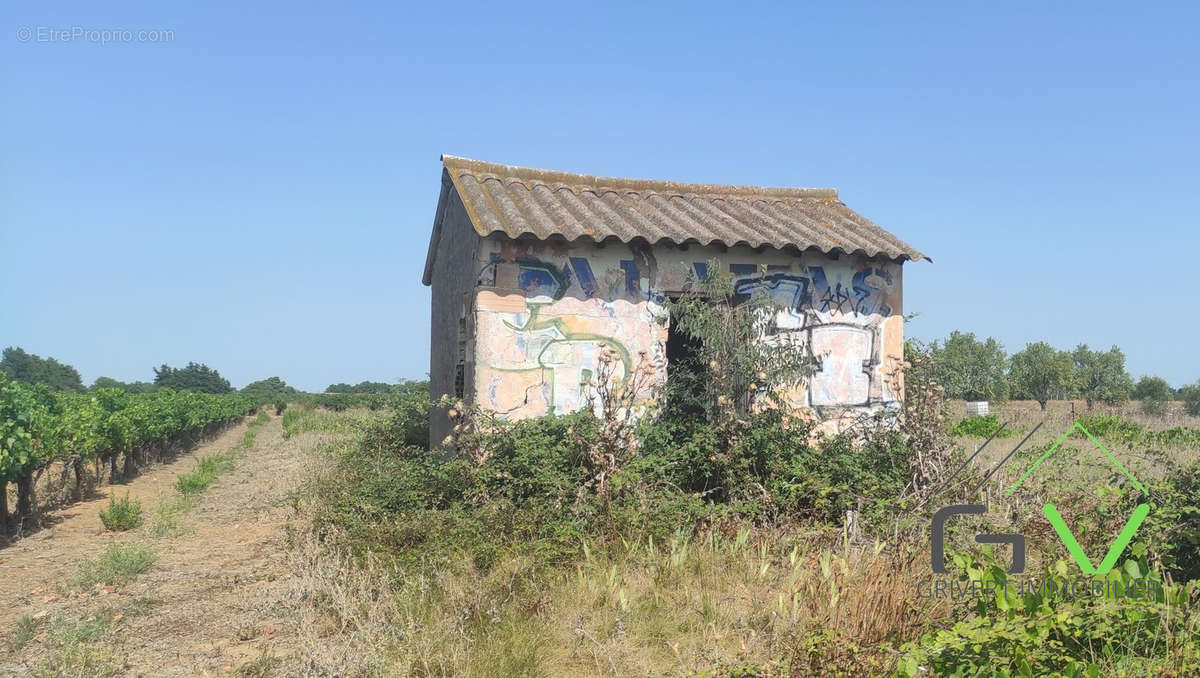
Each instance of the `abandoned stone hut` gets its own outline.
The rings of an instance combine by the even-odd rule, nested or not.
[[[745,293],[763,285],[780,307],[780,329],[800,333],[818,360],[818,371],[806,381],[797,398],[828,428],[836,429],[849,413],[894,405],[903,397],[891,376],[903,355],[902,264],[925,256],[841,203],[835,189],[749,187],[601,177],[488,163],[447,155],[422,282],[432,287],[431,390],[434,398],[449,394],[514,419],[575,411],[588,404],[589,383],[605,347],[614,350],[627,370],[639,361],[647,363],[661,382],[672,367],[671,327],[663,305],[695,276],[705,278],[710,261],[719,261]],[[445,411],[433,413],[430,441],[436,444],[449,432]]]

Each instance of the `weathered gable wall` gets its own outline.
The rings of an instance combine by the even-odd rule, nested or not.
[[[781,307],[780,324],[784,330],[801,333],[822,359],[821,370],[810,379],[797,404],[812,408],[820,417],[834,423],[850,408],[870,408],[893,405],[898,399],[892,376],[903,352],[901,265],[849,255],[835,258],[810,252],[799,256],[770,249],[761,253],[748,248],[648,246],[512,240],[495,234],[481,241],[475,268],[480,271],[474,307],[475,342],[473,395],[479,405],[515,418],[574,411],[587,404],[588,380],[593,376],[601,350],[608,345],[617,351],[625,370],[647,365],[655,382],[665,381],[668,368],[665,351],[668,328],[663,303],[668,295],[683,289],[690,273],[705,274],[710,259],[734,274],[744,292],[764,285]],[[764,280],[756,271],[761,263],[770,269]]]
[[[476,266],[480,237],[475,231],[456,191],[448,190],[444,204],[438,207],[445,210],[441,218],[432,273],[430,391],[434,401],[444,395],[456,396],[456,383],[461,363],[464,388],[473,382],[471,353],[474,316],[471,311],[478,270]],[[430,415],[430,447],[438,445],[449,432],[450,425],[444,409],[435,408]]]

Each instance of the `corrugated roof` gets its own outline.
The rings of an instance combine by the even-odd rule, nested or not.
[[[825,253],[856,253],[902,261],[929,258],[841,203],[834,188],[774,188],[683,183],[664,181],[602,177],[489,163],[443,154],[444,170],[463,201],[475,229],[482,236],[502,232],[510,237],[531,236],[541,239],[560,237],[570,240],[585,238],[600,241],[614,237],[625,243],[640,237],[653,244],[658,242],[762,246],[778,248],[815,249]]]

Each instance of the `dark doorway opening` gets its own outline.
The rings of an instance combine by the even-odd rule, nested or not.
[[[669,323],[666,350],[666,356],[669,370],[676,365],[682,365],[688,363],[694,364],[698,359],[700,344],[699,340],[691,335],[680,330],[676,315],[672,312]]]
[[[672,311],[669,321],[666,346],[667,374],[666,405],[675,411],[693,414],[702,414],[705,410],[703,401],[704,381],[708,378],[706,365],[701,362],[700,354],[701,340],[680,329],[676,313]]]

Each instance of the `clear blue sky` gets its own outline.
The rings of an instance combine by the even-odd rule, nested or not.
[[[909,335],[936,339],[957,328],[998,337],[1010,351],[1042,338],[1060,347],[1121,345],[1133,374],[1158,373],[1177,386],[1200,378],[1200,277],[1195,268],[1200,246],[1200,13],[1195,6],[983,3],[841,5],[579,3],[381,4],[90,2],[5,2],[0,49],[3,97],[0,115],[0,342],[75,364],[85,378],[151,379],[154,364],[205,361],[238,385],[274,374],[308,390],[334,382],[423,377],[428,368],[429,291],[419,282],[440,182],[439,153],[588,173],[708,182],[838,187],[845,203],[932,256],[936,262],[905,265],[905,310],[919,312]],[[174,30],[169,43],[20,40],[20,28]]]

